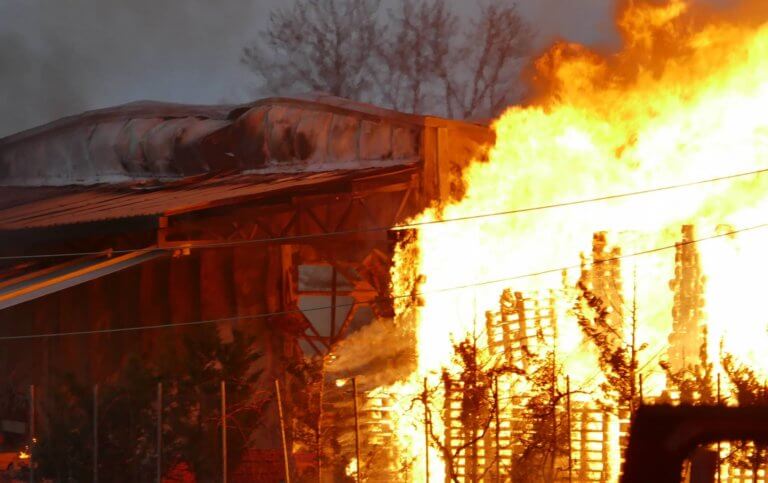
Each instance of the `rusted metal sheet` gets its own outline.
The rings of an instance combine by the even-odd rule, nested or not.
[[[293,196],[303,193],[317,193],[339,184],[350,183],[372,176],[401,173],[414,167],[400,166],[394,167],[293,174],[235,174],[154,186],[128,185],[101,185],[89,187],[34,188],[0,187],[0,226],[0,230],[18,230],[144,216],[170,215],[212,207],[278,196],[289,193]]]

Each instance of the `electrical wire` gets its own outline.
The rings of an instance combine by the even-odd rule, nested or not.
[[[168,328],[176,328],[263,318],[277,316],[302,313],[319,310],[332,310],[334,305],[304,309],[297,309],[249,315],[241,315],[224,318],[178,323],[173,323],[94,330],[50,333],[0,337],[0,341],[18,340],[55,337],[112,333]],[[569,266],[549,269],[502,278],[455,286],[439,288],[425,292],[418,292],[381,297],[368,300],[335,305],[336,308],[350,307],[378,302],[391,301],[407,298],[417,298],[421,296],[455,291],[484,286],[500,284],[500,283],[562,272],[582,268],[579,264]],[[691,240],[684,241],[636,252],[624,254],[593,262],[593,266],[660,252],[680,247],[732,236],[740,233],[753,232],[760,229],[768,228],[768,223],[761,224]]]
[[[12,255],[0,256],[0,260],[21,260],[72,257],[94,256],[110,254],[125,254],[146,251],[164,250],[172,251],[184,248],[195,249],[218,248],[272,242],[298,241],[302,240],[397,230],[411,229],[441,224],[477,220],[575,206],[680,189],[767,173],[768,168],[688,182],[622,193],[523,208],[485,213],[474,215],[387,226],[383,226],[349,230],[334,231],[315,234],[292,235],[245,240],[239,240],[196,244],[185,247],[181,246],[163,247],[147,247],[131,249],[34,254],[28,255]]]

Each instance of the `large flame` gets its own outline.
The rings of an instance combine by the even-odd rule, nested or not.
[[[579,45],[558,43],[536,60],[530,72],[534,100],[525,107],[510,107],[493,125],[498,137],[485,162],[475,162],[465,171],[466,194],[461,200],[425,211],[414,222],[454,219],[643,190],[768,168],[768,26],[757,21],[766,18],[762,1],[744,2],[728,11],[718,7],[695,7],[686,0],[673,0],[664,4],[628,1],[619,9],[618,24],[624,41],[621,52],[604,56]],[[683,223],[695,225],[701,261],[706,280],[706,305],[710,357],[716,364],[723,349],[750,365],[762,377],[768,377],[768,336],[762,293],[768,266],[767,229],[742,230],[768,223],[768,173],[703,183],[685,188],[536,211],[420,226],[416,243],[403,245],[397,254],[394,292],[401,295],[414,274],[421,274],[420,307],[400,307],[400,318],[415,317],[418,342],[418,371],[393,391],[417,394],[424,378],[436,386],[441,370],[453,367],[453,344],[475,331],[485,312],[496,308],[503,288],[525,291],[562,288],[562,268],[569,267],[566,286],[575,284],[581,254],[590,252],[593,233],[608,230],[626,258],[622,259],[625,299],[637,305],[637,343],[649,345],[639,356],[648,395],[658,395],[666,382],[655,360],[666,348],[670,332],[673,297],[667,282],[674,276],[675,250]],[[559,315],[558,356],[575,387],[594,388],[596,355],[586,348],[574,317],[566,311]],[[424,423],[415,413],[401,443],[416,461],[408,479],[423,481],[424,447],[415,428]],[[440,481],[439,455],[433,448],[433,481]]]

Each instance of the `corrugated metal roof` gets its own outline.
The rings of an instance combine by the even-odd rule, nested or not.
[[[237,174],[214,176],[165,184],[122,184],[56,187],[0,187],[0,230],[20,230],[134,217],[172,214],[215,206],[283,195],[287,193],[296,194],[321,191],[327,185],[358,180],[375,175],[401,173],[414,170],[415,166],[411,165],[301,173],[297,174]]]

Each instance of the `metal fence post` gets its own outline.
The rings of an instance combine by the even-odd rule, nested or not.
[[[29,426],[29,456],[30,482],[34,483],[35,479],[34,468],[34,455],[35,433],[35,412],[36,407],[35,388],[34,384],[29,386],[30,396]]]
[[[284,460],[285,482],[290,483],[290,476],[288,452],[287,444],[285,434],[285,430],[284,417],[280,392],[279,380],[275,378],[275,386],[277,402],[281,433]]]
[[[221,421],[222,431],[221,435],[222,439],[222,479],[223,483],[227,483],[227,437],[226,414],[226,383],[223,379],[221,382]]]
[[[162,477],[162,432],[163,410],[163,395],[162,382],[158,382],[157,387],[157,438],[156,442],[157,460],[156,462],[157,466],[157,483],[161,483]]]
[[[93,387],[93,479],[94,483],[98,483],[98,392],[99,388],[97,383]]]
[[[358,400],[358,395],[356,378],[353,377],[352,380],[353,385],[354,411],[355,433],[355,447],[356,451],[357,465],[356,472],[357,482],[360,483],[361,479],[361,468],[362,464],[360,452],[360,430],[359,423]]]

